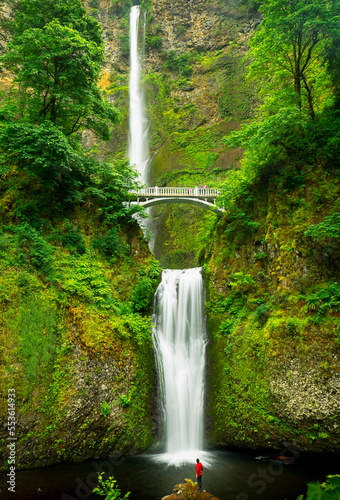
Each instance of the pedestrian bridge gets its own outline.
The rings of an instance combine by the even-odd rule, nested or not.
[[[220,214],[224,212],[224,209],[217,206],[215,204],[216,199],[220,193],[220,190],[203,187],[197,187],[193,188],[185,187],[145,187],[135,191],[130,191],[130,205],[137,205],[137,204],[146,208],[159,204],[168,203],[185,203],[190,204],[214,211],[215,213]]]

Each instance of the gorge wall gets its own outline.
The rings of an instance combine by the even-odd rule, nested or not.
[[[215,215],[185,205],[163,206],[154,210],[156,237],[155,253],[163,266],[184,267],[203,265],[206,273],[208,292],[207,313],[210,336],[210,390],[208,426],[212,443],[252,447],[283,448],[287,445],[297,449],[313,451],[338,450],[339,417],[339,286],[339,250],[333,240],[318,241],[304,236],[304,231],[338,207],[339,179],[337,167],[329,170],[319,163],[311,169],[306,165],[302,168],[304,181],[270,182],[265,178],[240,200],[240,217],[227,213],[219,223]],[[259,102],[253,82],[245,78],[247,63],[247,43],[261,20],[260,15],[236,2],[211,1],[169,2],[160,0],[147,3],[144,61],[144,85],[150,129],[151,167],[150,185],[206,185],[213,187],[224,179],[226,171],[237,167],[243,151],[224,147],[223,137],[240,126],[243,121],[254,116]],[[107,72],[103,84],[109,97],[125,109],[122,131],[127,117],[127,93],[128,55],[126,44],[127,11],[124,2],[116,2],[112,8],[101,2],[97,16],[113,38],[109,42]],[[126,134],[117,131],[109,148],[124,155]]]
[[[143,85],[146,98],[146,112],[150,124],[149,133],[151,162],[150,167],[150,185],[188,185],[192,186],[204,184],[214,187],[223,177],[224,171],[236,165],[241,154],[239,150],[226,150],[222,140],[225,134],[238,127],[240,122],[252,115],[256,101],[252,84],[245,81],[246,62],[242,59],[247,49],[247,41],[260,21],[259,14],[249,12],[236,2],[161,2],[147,2],[145,45],[143,49],[144,73]],[[100,2],[94,13],[103,26],[107,52],[107,62],[102,82],[102,86],[108,96],[122,111],[122,125],[114,131],[112,141],[101,146],[102,155],[125,155],[127,150],[128,96],[129,57],[128,48],[128,4],[124,2]],[[206,226],[213,223],[215,217],[199,209],[181,205],[177,206],[163,206],[153,209],[156,236],[155,255],[165,267],[188,267],[196,265]]]
[[[54,236],[64,234],[62,246],[46,230],[43,238],[32,232],[29,239],[18,242],[10,229],[3,229],[1,236],[1,275],[0,279],[1,329],[1,377],[3,390],[0,398],[1,415],[7,416],[7,391],[14,388],[16,415],[16,467],[36,467],[66,461],[78,461],[105,456],[135,453],[145,449],[152,444],[157,431],[156,412],[153,351],[150,324],[150,309],[159,276],[159,269],[136,222],[120,232],[118,241],[119,255],[112,255],[114,242],[111,238],[109,253],[94,251],[93,242],[100,240],[102,233],[95,229],[96,223],[79,211],[72,225],[54,224]],[[8,435],[6,417],[0,427],[1,466],[6,468]],[[43,257],[49,262],[48,272],[43,266]]]
[[[277,184],[269,182],[256,186],[257,202],[252,192],[247,192],[238,205],[244,216],[235,222],[234,214],[227,214],[216,228],[213,239],[202,261],[206,274],[209,298],[207,304],[208,328],[211,335],[209,380],[210,388],[210,429],[212,441],[229,445],[274,448],[298,453],[302,451],[318,452],[339,450],[340,324],[339,245],[329,237],[318,241],[305,235],[305,231],[338,205],[340,184],[335,170],[330,171],[319,165],[316,172],[305,168],[305,184],[279,190]],[[319,196],[319,184],[324,185],[322,205]],[[335,181],[326,188],[325,180],[334,176]]]

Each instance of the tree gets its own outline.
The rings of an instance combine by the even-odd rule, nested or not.
[[[264,0],[260,8],[263,14],[263,20],[251,43],[251,52],[253,59],[250,75],[261,79],[264,84],[264,90],[263,94],[274,93],[276,102],[280,106],[295,103],[299,110],[307,109],[311,119],[315,120],[315,97],[317,96],[321,103],[325,103],[324,93],[327,82],[327,74],[325,68],[325,52],[336,30],[337,11],[336,2],[331,0]],[[281,97],[276,98],[279,92]]]
[[[118,160],[111,164],[104,163],[84,154],[82,150],[56,126],[47,121],[38,126],[28,123],[16,122],[0,126],[0,196],[2,200],[0,207],[0,217],[9,221],[26,221],[38,227],[46,219],[68,215],[78,205],[85,205],[88,209],[100,216],[103,221],[114,223],[124,218],[131,220],[132,209],[123,203],[129,200],[129,191],[138,187],[137,179],[138,173],[128,164],[128,160]]]
[[[13,33],[6,55],[2,57],[3,66],[15,74],[14,83],[19,96],[19,116],[26,118],[35,123],[40,123],[47,120],[61,127],[65,134],[69,135],[84,128],[92,129],[104,139],[109,139],[108,124],[117,121],[118,113],[113,106],[103,99],[97,85],[100,76],[101,66],[104,60],[104,48],[99,23],[86,13],[79,0],[21,0],[18,4],[18,10],[13,21],[10,25]]]

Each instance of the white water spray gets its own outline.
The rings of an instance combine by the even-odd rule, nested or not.
[[[140,180],[143,184],[147,184],[147,166],[148,162],[147,141],[147,122],[144,110],[144,100],[143,93],[140,87],[140,63],[138,51],[138,32],[140,13],[140,5],[134,5],[130,11],[130,67],[129,90],[129,157],[131,165],[135,165],[140,175]]]
[[[195,460],[197,451],[202,449],[203,441],[203,407],[205,352],[206,336],[204,322],[203,297],[203,281],[199,268],[181,270],[163,270],[162,281],[155,294],[155,309],[153,320],[155,324],[154,335],[157,367],[158,371],[164,408],[166,432],[166,461],[175,463],[190,460]]]

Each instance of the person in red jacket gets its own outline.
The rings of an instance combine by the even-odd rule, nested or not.
[[[202,478],[203,466],[199,459],[197,457],[196,464],[196,476],[199,488],[198,490],[199,492],[202,491]]]

